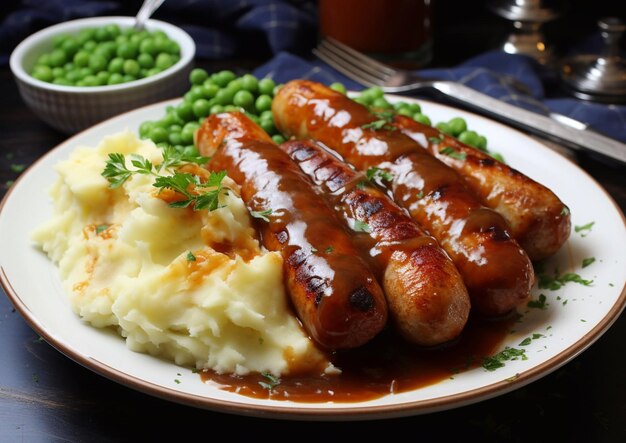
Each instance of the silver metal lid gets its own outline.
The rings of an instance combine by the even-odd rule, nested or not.
[[[568,90],[575,96],[582,99],[611,103],[619,103],[626,102],[626,60],[619,55],[619,41],[621,36],[626,30],[626,23],[617,18],[604,18],[598,22],[605,45],[605,51],[601,56],[591,55],[580,55],[564,61],[561,70],[561,78]]]
[[[489,8],[496,14],[508,20],[539,23],[544,23],[553,20],[562,14],[563,6],[563,2],[556,0],[495,0],[489,3]]]

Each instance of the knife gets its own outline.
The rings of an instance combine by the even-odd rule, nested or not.
[[[491,97],[459,83],[444,81],[433,81],[431,87],[445,95],[447,99],[499,121],[574,149],[580,149],[599,154],[619,162],[626,166],[626,144],[595,131],[589,129],[588,125],[563,115],[551,112],[548,116],[532,112]]]

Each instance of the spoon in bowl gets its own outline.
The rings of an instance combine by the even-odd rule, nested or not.
[[[136,15],[136,19],[134,27],[135,30],[139,31],[143,30],[145,23],[149,18],[162,4],[166,0],[144,0],[143,4]]]

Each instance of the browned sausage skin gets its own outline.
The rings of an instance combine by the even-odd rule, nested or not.
[[[215,170],[226,170],[228,174],[241,188],[241,196],[250,211],[272,211],[266,215],[270,222],[259,221],[259,229],[264,246],[271,251],[279,251],[284,259],[285,283],[296,311],[306,330],[317,343],[328,349],[343,349],[361,346],[380,332],[387,320],[387,308],[383,293],[368,265],[359,255],[348,232],[344,229],[334,212],[314,190],[312,184],[289,157],[277,147],[263,130],[241,113],[232,113],[208,116],[196,135],[196,143],[201,153],[212,157],[208,167]],[[332,254],[320,253],[330,245],[334,246]]]
[[[321,142],[337,152],[348,162],[361,171],[376,166],[391,173],[394,178],[387,185],[397,203],[409,210],[412,217],[435,238],[450,256],[461,274],[469,292],[473,310],[483,315],[494,316],[506,314],[528,299],[534,278],[531,262],[519,244],[510,237],[506,222],[498,213],[481,205],[461,176],[416,145],[415,141],[394,128],[383,127],[379,131],[369,124],[379,119],[363,106],[318,83],[302,80],[296,80],[284,85],[273,100],[274,123],[285,134],[299,138],[311,138]]]
[[[321,190],[326,199],[342,217],[348,226],[353,227],[356,221],[362,223],[357,244],[363,256],[369,256],[382,284],[389,307],[389,312],[400,334],[413,343],[423,346],[435,346],[452,340],[460,334],[466,324],[470,308],[469,297],[461,277],[451,260],[432,237],[425,234],[403,209],[398,206],[386,195],[367,180],[364,174],[356,171],[320,146],[310,141],[297,141],[293,140],[280,145]]]
[[[464,177],[470,188],[479,198],[484,205],[497,211],[507,220],[513,237],[517,240],[532,260],[539,260],[551,256],[559,250],[568,238],[571,230],[571,219],[568,208],[552,191],[516,170],[496,160],[487,154],[464,144],[432,127],[422,124],[402,115],[397,115],[391,124],[413,139],[430,153]],[[451,151],[459,155],[450,155]]]

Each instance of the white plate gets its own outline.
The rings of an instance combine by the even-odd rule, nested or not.
[[[583,278],[595,280],[591,287],[570,283],[557,291],[532,289],[535,299],[541,291],[547,296],[549,305],[547,310],[531,309],[501,346],[517,347],[522,339],[536,333],[544,335],[524,348],[529,359],[507,362],[506,366],[492,372],[479,368],[457,374],[453,378],[419,389],[360,403],[297,403],[249,398],[202,383],[199,376],[186,369],[153,357],[128,350],[122,338],[111,332],[94,328],[81,321],[71,310],[62,288],[57,269],[32,243],[30,235],[34,228],[51,216],[52,208],[46,190],[55,180],[54,164],[63,159],[78,145],[96,146],[104,136],[129,128],[136,131],[142,121],[162,118],[169,102],[148,106],[111,119],[73,137],[52,150],[28,169],[12,187],[0,207],[0,281],[12,302],[32,327],[51,344],[75,361],[108,378],[146,393],[189,405],[227,412],[265,417],[339,420],[402,416],[431,412],[465,405],[506,393],[548,374],[577,356],[600,337],[618,317],[626,303],[626,231],[624,217],[609,195],[588,175],[574,164],[530,138],[509,128],[473,114],[420,100],[424,112],[436,122],[459,116],[465,117],[471,128],[488,137],[490,148],[503,154],[509,164],[551,188],[571,209],[573,225],[582,225],[594,221],[593,229],[586,236],[573,232],[569,241],[547,264],[560,270],[579,273]],[[596,262],[582,269],[582,259],[595,256]]]

